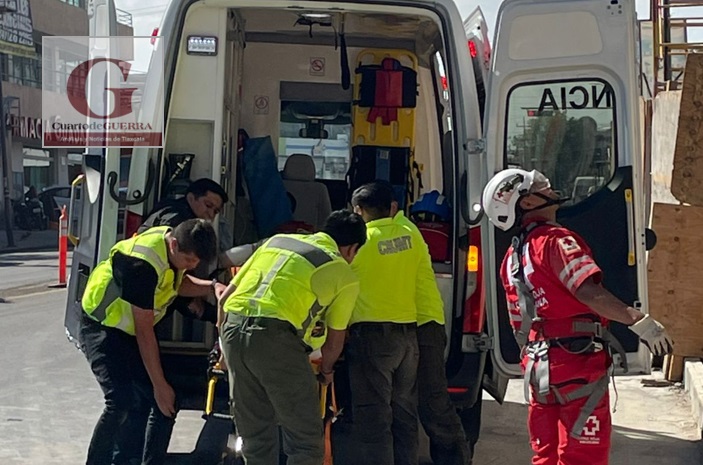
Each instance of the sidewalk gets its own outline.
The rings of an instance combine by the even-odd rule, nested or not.
[[[7,245],[7,235],[5,230],[0,230],[0,254],[31,251],[58,251],[58,233],[56,230],[33,231],[14,230],[13,232],[15,247],[10,249]]]

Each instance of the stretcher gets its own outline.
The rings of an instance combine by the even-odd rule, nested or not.
[[[376,49],[364,49],[357,56],[357,66],[355,73],[353,112],[353,146],[373,146],[414,148],[415,140],[415,111],[417,96],[417,80],[418,60],[414,53],[404,50]]]
[[[217,461],[217,465],[244,465],[244,460],[242,454],[242,439],[236,433],[233,416],[228,413],[217,412],[215,408],[217,392],[216,388],[219,381],[227,379],[226,367],[222,365],[220,348],[217,344],[209,354],[208,383],[206,400],[203,418],[207,422],[219,424],[219,429],[224,425],[228,430],[227,441],[219,449],[221,454]],[[323,465],[333,465],[332,442],[332,426],[336,421],[341,412],[337,407],[334,383],[327,385],[319,384],[320,409],[322,421],[324,422],[324,439],[325,449]],[[311,359],[312,370],[316,375],[319,371],[319,359]],[[286,463],[286,457],[281,453],[281,464]]]
[[[406,50],[366,49],[358,53],[355,74],[354,99],[352,107],[353,126],[352,131],[352,155],[347,180],[350,195],[358,186],[377,180],[385,180],[393,186],[396,200],[402,210],[413,201],[415,196],[415,183],[412,175],[417,173],[419,185],[419,166],[414,162],[415,139],[415,117],[417,102],[417,83],[418,59],[412,52]]]

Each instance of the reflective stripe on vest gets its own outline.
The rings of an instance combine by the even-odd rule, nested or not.
[[[120,299],[122,291],[112,275],[112,257],[115,253],[119,253],[144,260],[152,266],[157,274],[157,284],[154,297],[154,324],[161,320],[166,313],[166,309],[175,298],[183,276],[183,272],[172,272],[167,256],[168,250],[164,238],[171,228],[167,227],[158,227],[150,229],[139,235],[117,243],[112,249],[108,260],[98,265],[89,279],[88,286],[82,300],[84,311],[92,318],[107,326],[120,329],[134,336],[134,324],[130,304]]]
[[[308,261],[314,268],[318,268],[327,263],[333,261],[333,257],[323,250],[309,243],[294,238],[281,236],[273,238],[265,244],[265,248],[272,248],[284,250],[292,252]],[[255,299],[261,298],[266,292],[274,278],[289,258],[286,256],[280,256],[264,278],[258,288],[253,299],[249,301],[252,306],[256,305]],[[301,334],[304,334],[311,322],[323,309],[324,309],[316,299],[308,310],[308,315],[302,325],[302,330]]]

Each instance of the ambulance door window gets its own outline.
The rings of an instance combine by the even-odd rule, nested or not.
[[[507,166],[529,170],[535,169],[542,172],[549,178],[554,189],[560,191],[563,196],[571,197],[567,204],[574,205],[584,200],[606,185],[613,175],[617,164],[615,114],[615,101],[612,87],[603,80],[593,79],[534,83],[518,85],[511,90],[508,97],[508,108],[506,120],[505,161]]]

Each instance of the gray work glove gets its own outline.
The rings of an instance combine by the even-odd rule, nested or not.
[[[630,326],[631,331],[638,335],[641,340],[655,356],[660,356],[673,352],[673,341],[666,331],[663,325],[648,315],[647,315],[636,323]]]

